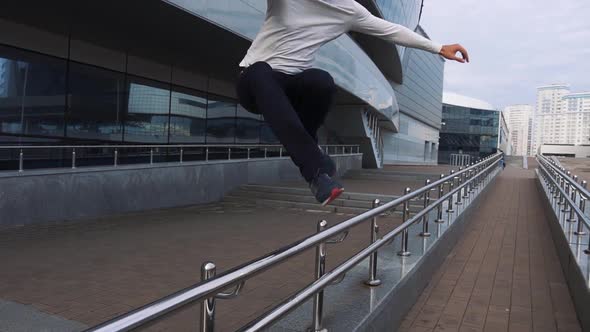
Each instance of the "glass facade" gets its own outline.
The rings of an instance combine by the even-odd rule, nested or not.
[[[459,153],[468,154],[475,158],[484,157],[496,152],[498,148],[498,143],[500,112],[491,110],[487,110],[477,109],[445,104],[443,107],[442,120],[443,124],[440,132],[439,153],[439,163],[448,163],[450,154],[455,154]]]
[[[28,52],[5,46],[0,46],[2,89],[0,96],[0,134],[4,143],[17,141],[31,143],[48,141],[70,143],[77,142],[159,144],[244,144],[277,143],[275,136],[264,123],[260,115],[250,113],[238,106],[236,100],[199,91],[93,66]]]

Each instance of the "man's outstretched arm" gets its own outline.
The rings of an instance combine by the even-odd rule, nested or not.
[[[386,21],[371,14],[368,10],[358,3],[355,3],[357,14],[356,18],[350,30],[378,37],[387,41],[407,47],[421,49],[432,53],[439,54],[447,59],[457,61],[462,63],[469,62],[469,58],[467,50],[459,44],[447,45],[441,45],[426,38],[403,26]],[[459,52],[460,56],[457,55]]]

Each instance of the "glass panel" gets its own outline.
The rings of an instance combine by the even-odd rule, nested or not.
[[[204,94],[186,89],[175,87],[172,92],[171,99],[170,137],[170,143],[204,143],[206,134],[207,108],[207,100]]]
[[[240,105],[238,105],[237,110],[237,115],[236,122],[237,120],[236,137],[236,143],[247,144],[258,144],[260,140],[261,115],[252,113],[247,111]]]
[[[35,54],[28,53],[6,47],[0,46],[0,131],[4,133],[49,136],[64,136],[64,126],[66,67],[65,61]]]
[[[168,142],[169,113],[170,99],[170,91],[166,85],[138,78],[131,78],[129,86],[128,111],[125,123],[124,139],[128,142],[149,143],[164,143]]]
[[[229,99],[217,96],[212,96],[210,95],[208,100],[207,119],[207,143],[235,143],[236,116],[236,102]]]
[[[69,74],[69,102],[67,132],[68,137],[99,140],[122,141],[122,117],[124,113],[126,92],[125,76],[122,74],[75,63],[71,63]]]

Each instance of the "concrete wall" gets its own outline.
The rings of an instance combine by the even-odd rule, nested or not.
[[[545,155],[549,155],[562,156],[576,158],[586,158],[590,157],[590,146],[586,145],[559,145],[542,145],[539,149],[539,153]]]
[[[250,183],[269,184],[281,181],[301,179],[298,171],[289,158],[274,158],[272,159],[224,161],[206,163],[200,162],[158,165],[87,168],[72,170],[27,171],[15,177],[14,173],[0,174],[0,228],[46,222],[51,222],[84,218],[94,218],[112,214],[206,203],[218,201],[228,192],[240,185]],[[362,154],[333,157],[338,167],[338,173],[342,174],[351,169],[360,169],[362,161]]]

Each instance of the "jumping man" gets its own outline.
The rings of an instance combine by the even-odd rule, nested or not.
[[[333,78],[328,72],[312,68],[315,54],[321,46],[350,31],[375,36],[395,44],[424,50],[463,63],[469,60],[467,52],[461,45],[440,45],[404,27],[376,17],[354,0],[267,0],[266,18],[262,27],[240,65],[241,73],[236,87],[240,104],[249,111],[262,114],[281,144],[285,147],[318,201],[324,205],[329,204],[343,192],[342,186],[332,178],[336,171],[335,163],[325,154],[318,148],[317,131],[323,123],[330,108],[336,88]]]

